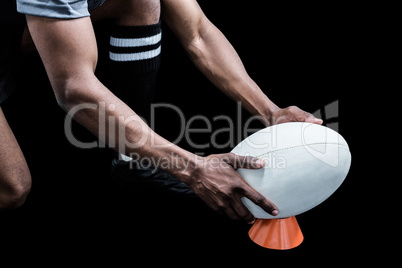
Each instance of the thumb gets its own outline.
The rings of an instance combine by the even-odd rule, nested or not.
[[[321,125],[323,122],[323,120],[315,117],[314,115],[310,114],[309,115],[305,120],[305,122],[307,122]]]
[[[256,157],[250,156],[243,156],[237,155],[233,153],[230,153],[228,159],[228,164],[232,165],[232,167],[236,169],[240,168],[255,169],[259,169],[264,167],[265,165],[265,161]]]

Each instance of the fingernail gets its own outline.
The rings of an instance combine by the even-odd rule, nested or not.
[[[261,159],[257,159],[256,164],[258,167],[264,167],[265,165],[265,161]]]
[[[256,220],[256,219],[251,220],[253,221],[246,222],[249,224],[254,224]]]
[[[277,210],[273,210],[271,214],[274,216],[278,215],[279,212]]]

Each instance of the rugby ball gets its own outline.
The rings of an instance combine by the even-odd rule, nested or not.
[[[238,144],[232,151],[236,155],[257,157],[265,161],[265,167],[260,169],[245,169],[241,168],[237,170],[240,176],[253,188],[274,203],[277,207],[279,212],[278,216],[272,216],[244,196],[242,200],[245,205],[256,218],[264,219],[285,218],[303,213],[320,204],[335,192],[347,176],[351,163],[351,154],[347,143],[343,137],[335,131],[325,126],[302,122],[290,122],[267,127],[253,134]]]

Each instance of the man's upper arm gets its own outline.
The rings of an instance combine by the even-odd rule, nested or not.
[[[97,59],[97,51],[96,42],[91,22],[89,17],[68,20],[62,19],[57,19],[34,16],[27,15],[27,22],[33,40],[45,66],[48,75],[51,82],[55,82],[55,80],[62,79],[81,74],[88,71],[94,71]]]
[[[196,0],[162,0],[162,15],[164,20],[178,37],[183,44],[184,45],[188,44],[199,36],[204,26],[209,22]]]

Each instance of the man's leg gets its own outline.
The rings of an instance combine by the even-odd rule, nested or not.
[[[0,209],[10,209],[19,207],[24,203],[27,196],[30,191],[31,185],[31,179],[30,172],[23,154],[9,126],[1,108],[0,109]]]
[[[160,61],[161,43],[160,6],[159,0],[142,1],[138,1],[118,0],[108,0],[105,4],[98,8],[91,11],[91,19],[94,21],[105,19],[110,19],[114,25],[110,28],[109,50],[109,69],[113,80],[116,96],[122,100],[148,123],[150,119],[150,109],[156,84],[157,72],[159,68]]]
[[[91,12],[91,18],[94,22],[105,18],[111,19],[114,23],[110,33],[109,54],[109,69],[113,78],[115,94],[147,122],[150,123],[150,109],[156,85],[157,74],[160,62],[161,42],[162,35],[160,17],[160,5],[159,0],[150,0],[138,5],[138,1],[116,0],[108,0],[103,6]],[[123,160],[115,159],[112,163],[112,175],[117,183],[123,184],[123,188],[139,189],[152,192],[194,197],[195,195],[189,187],[167,173],[155,168],[141,166],[139,162],[123,156]]]

